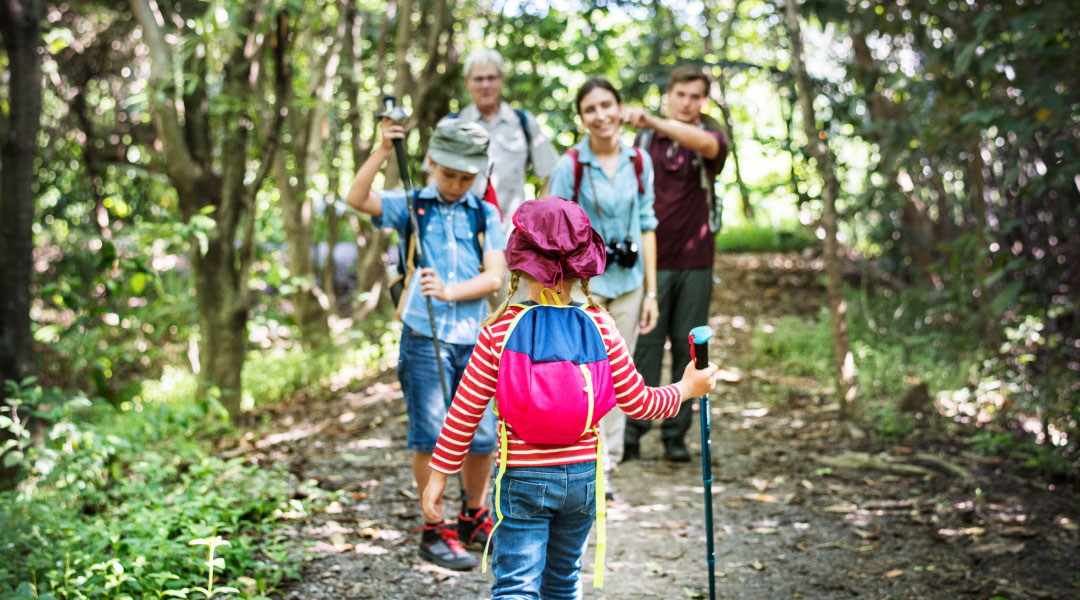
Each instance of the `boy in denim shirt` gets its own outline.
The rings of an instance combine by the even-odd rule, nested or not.
[[[402,332],[398,372],[408,411],[408,447],[413,450],[413,471],[419,491],[425,488],[430,473],[428,466],[446,415],[449,398],[443,399],[437,360],[442,362],[451,399],[455,393],[476,342],[482,321],[488,313],[487,296],[501,288],[505,270],[505,241],[497,209],[469,191],[477,175],[487,167],[488,134],[479,125],[446,118],[438,124],[430,141],[429,166],[434,183],[414,192],[413,204],[423,228],[412,242],[421,242],[426,264],[408,279],[401,307]],[[496,442],[494,413],[488,409],[470,446],[454,449],[464,457],[462,480],[467,499],[455,526],[441,521],[424,524],[419,553],[422,558],[446,568],[465,570],[475,567],[477,560],[462,547],[462,543],[484,545],[492,526],[490,510],[484,506]],[[372,191],[371,183],[393,151],[393,140],[405,138],[404,126],[386,119],[381,125],[382,141],[360,168],[345,200],[353,208],[372,215],[374,226],[394,228],[404,244],[409,216],[407,199],[403,190]],[[430,297],[439,343],[440,356],[436,359],[426,297]],[[475,231],[482,215],[483,233]],[[408,248],[403,248],[402,256],[408,256]]]

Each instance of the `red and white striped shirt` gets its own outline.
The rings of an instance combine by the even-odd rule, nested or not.
[[[464,373],[442,429],[430,463],[431,468],[446,474],[453,474],[459,471],[487,406],[494,399],[500,357],[509,324],[523,308],[512,305],[496,322],[481,329],[478,341]],[[591,308],[587,308],[599,324],[610,361],[617,406],[631,418],[640,419],[672,418],[677,414],[682,400],[679,388],[675,384],[659,388],[647,387],[635,367],[624,342],[619,334],[611,317],[605,312]],[[596,460],[596,437],[591,431],[571,445],[534,445],[525,443],[508,427],[507,467],[548,466]]]

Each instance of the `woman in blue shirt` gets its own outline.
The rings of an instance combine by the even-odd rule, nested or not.
[[[576,103],[581,121],[589,133],[582,141],[560,158],[549,181],[549,194],[577,201],[587,214],[594,228],[600,233],[608,247],[607,268],[603,274],[590,280],[590,293],[612,316],[621,335],[632,354],[639,333],[646,333],[655,327],[658,315],[656,295],[656,245],[652,162],[648,154],[622,142],[619,135],[626,109],[617,90],[607,79],[592,77],[577,92]],[[605,453],[604,464],[605,475],[622,459],[625,416],[619,411],[612,411],[601,421],[600,428]]]

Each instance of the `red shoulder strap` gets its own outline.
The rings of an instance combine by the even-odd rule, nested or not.
[[[635,174],[638,185],[638,194],[644,194],[643,175],[643,160],[641,150],[638,146],[633,146],[634,156],[630,159],[634,167]]]
[[[578,203],[579,192],[583,173],[583,165],[579,159],[579,151],[575,148],[571,148],[566,153],[572,158],[573,162],[574,181],[573,182],[573,196],[572,201]]]

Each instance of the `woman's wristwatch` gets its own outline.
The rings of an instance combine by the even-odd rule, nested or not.
[[[653,291],[654,292],[646,292],[645,295],[646,298],[653,299],[655,300],[658,297],[657,292]]]

